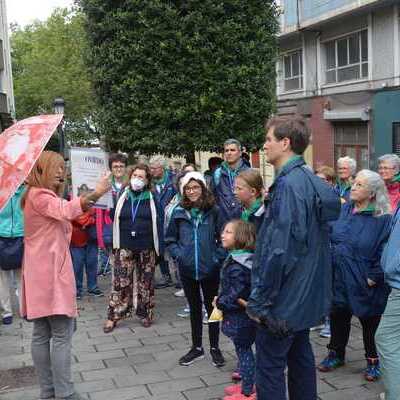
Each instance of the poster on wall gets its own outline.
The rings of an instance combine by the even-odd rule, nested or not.
[[[72,187],[73,197],[77,197],[86,193],[94,191],[97,183],[101,177],[108,169],[108,157],[107,153],[100,149],[92,148],[71,148],[70,155]],[[95,207],[102,208],[112,208],[112,195],[110,190],[96,202]]]

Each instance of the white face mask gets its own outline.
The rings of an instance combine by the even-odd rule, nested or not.
[[[146,183],[142,180],[136,177],[132,177],[130,181],[130,184],[133,191],[140,191],[144,188],[145,184]]]

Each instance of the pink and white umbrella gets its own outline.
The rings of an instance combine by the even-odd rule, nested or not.
[[[0,212],[4,207],[13,195],[29,174],[34,165],[63,118],[63,114],[56,114],[52,115],[43,115],[31,117],[20,121],[10,127],[0,134]]]

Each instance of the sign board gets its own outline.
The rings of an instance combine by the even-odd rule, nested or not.
[[[104,173],[108,171],[108,157],[107,153],[100,149],[94,148],[71,148],[70,154],[72,186],[73,198],[89,192],[94,191],[97,183]],[[112,208],[112,197],[111,190],[99,199],[95,205],[95,207],[102,208]]]

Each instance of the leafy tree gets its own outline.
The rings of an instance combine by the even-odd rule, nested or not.
[[[110,146],[128,151],[138,150],[144,153],[189,154],[194,150],[216,150],[227,137],[236,137],[251,148],[258,146],[262,141],[264,119],[274,110],[275,94],[275,72],[277,20],[277,10],[272,0],[145,0],[77,0],[87,17],[86,26],[90,47],[87,59],[96,91],[102,110],[102,125]]]
[[[95,122],[96,110],[94,95],[89,77],[88,70],[84,61],[84,54],[87,50],[86,35],[83,26],[84,15],[75,9],[57,9],[45,22],[37,21],[32,24],[22,28],[15,24],[11,26],[11,48],[16,110],[17,118],[20,119],[40,113],[53,113],[53,100],[57,97],[63,97],[66,103],[65,111],[68,137],[76,141],[92,138],[98,135]]]

